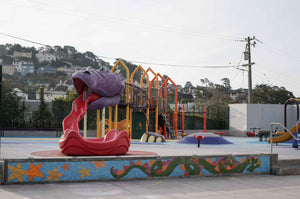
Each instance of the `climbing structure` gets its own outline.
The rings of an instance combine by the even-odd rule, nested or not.
[[[160,100],[161,98],[160,109],[159,122],[160,126],[163,130],[164,135],[166,136],[167,132],[171,137],[172,138],[177,138],[177,85],[173,82],[171,78],[169,77],[166,79],[164,79],[158,72],[158,75],[161,79],[163,83],[162,84],[160,88]],[[174,94],[175,100],[174,98],[175,104],[174,110],[171,115],[171,117],[168,113],[167,99],[168,89],[167,84],[169,80],[173,84],[174,88]],[[170,124],[170,119],[168,118],[172,118],[172,127]]]
[[[126,72],[125,88],[120,98],[120,102],[114,108],[114,123],[112,120],[112,112],[113,108],[109,106],[109,118],[105,120],[104,116],[100,123],[100,111],[98,111],[97,118],[97,136],[103,136],[105,131],[107,132],[113,129],[126,130],[129,134],[130,138],[140,139],[144,133],[149,131],[158,133],[159,127],[160,126],[163,132],[162,133],[165,137],[170,136],[173,138],[177,137],[177,88],[175,83],[169,78],[165,80],[159,73],[157,74],[149,67],[146,71],[142,66],[138,66],[130,76],[127,66],[120,60],[119,60],[112,69],[111,72],[113,72],[120,66],[124,68]],[[172,128],[169,124],[169,119],[167,119],[162,115],[166,115],[167,111],[165,107],[159,107],[166,103],[167,89],[167,83],[168,81],[172,82],[175,88],[176,95],[175,96],[175,110],[172,116]],[[121,126],[118,120],[118,108],[126,108],[126,118],[123,118]],[[134,82],[134,78],[138,72],[142,72],[139,85]],[[161,87],[159,87],[159,76],[162,81]],[[164,117],[164,122],[158,118]],[[162,95],[162,88],[164,88],[164,95]],[[148,77],[152,75],[152,80]],[[106,121],[103,125],[102,121]],[[106,110],[102,110],[102,112]]]

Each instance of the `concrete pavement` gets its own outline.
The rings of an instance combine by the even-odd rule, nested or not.
[[[196,199],[203,198],[214,198],[231,199],[235,198],[244,199],[252,199],[262,198],[266,199],[299,198],[300,192],[300,176],[282,176],[260,175],[253,175],[251,176],[210,177],[183,178],[136,181],[99,182],[72,183],[17,185],[6,185],[0,186],[0,198],[9,198],[20,199],[29,198],[33,199],[38,198],[75,199],[85,198],[110,199],[114,198],[119,199],[172,199],[183,198]]]

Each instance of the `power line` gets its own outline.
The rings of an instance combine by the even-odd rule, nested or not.
[[[154,65],[165,66],[174,67],[178,67],[195,68],[209,68],[213,69],[222,68],[233,68],[236,66],[226,65],[184,65],[174,64],[158,63],[149,62],[133,60],[129,60],[125,59],[129,62],[143,64]],[[106,57],[106,56],[95,55],[98,57],[102,57],[103,58],[115,60],[119,58]],[[123,59],[122,57],[121,59]]]
[[[235,66],[227,65],[183,65],[173,64],[159,63],[155,63],[142,61],[132,60],[127,60],[130,62],[143,64],[156,65],[162,66],[177,67],[195,68],[209,68],[213,69],[224,68],[231,68]],[[13,38],[31,43],[38,44],[36,45],[41,45],[46,47],[53,48],[53,47],[47,44],[45,44],[38,42],[26,39],[9,34],[1,32],[0,33],[2,35],[7,36]],[[100,55],[95,55],[95,56],[107,59],[111,59],[115,60],[118,58],[114,58]]]
[[[50,47],[50,45],[45,44],[38,42],[37,42],[30,40],[15,36],[1,32],[0,33],[0,34],[5,36],[13,38],[24,41],[31,43],[33,43],[38,45],[47,46],[45,47]]]

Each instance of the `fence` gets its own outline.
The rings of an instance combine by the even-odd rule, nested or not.
[[[204,129],[204,118],[201,116],[197,115],[196,111],[192,113],[185,113],[184,118],[184,128],[187,129],[193,130],[194,129]],[[229,127],[228,121],[222,120],[210,119],[206,119],[206,129],[209,130],[209,129],[214,130],[221,130],[228,129]],[[182,115],[180,112],[178,115],[178,129],[182,129]]]

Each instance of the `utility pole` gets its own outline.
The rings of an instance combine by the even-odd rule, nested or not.
[[[0,115],[1,113],[2,115],[2,109],[1,104],[2,94],[1,96],[2,92],[2,63],[1,62],[2,62],[0,58]],[[2,119],[1,118],[3,117],[0,116],[0,129],[2,126]],[[1,138],[1,134],[0,137]],[[1,144],[0,146],[1,148]],[[1,140],[0,141],[1,143]]]
[[[247,37],[247,43],[246,47],[247,45],[248,59],[248,104],[251,104],[252,102],[252,72],[251,65],[252,67],[251,58],[251,43],[250,45],[251,38],[249,37]]]
[[[249,36],[243,40],[238,40],[241,42],[246,42],[246,46],[244,54],[244,60],[248,60],[248,64],[244,64],[241,66],[248,66],[248,104],[251,104],[252,102],[252,67],[250,67],[256,63],[252,62],[251,61],[251,44],[254,48],[255,46],[257,41],[261,43],[264,43],[255,38],[255,36],[254,35],[251,39]],[[250,41],[255,40],[252,42]]]

